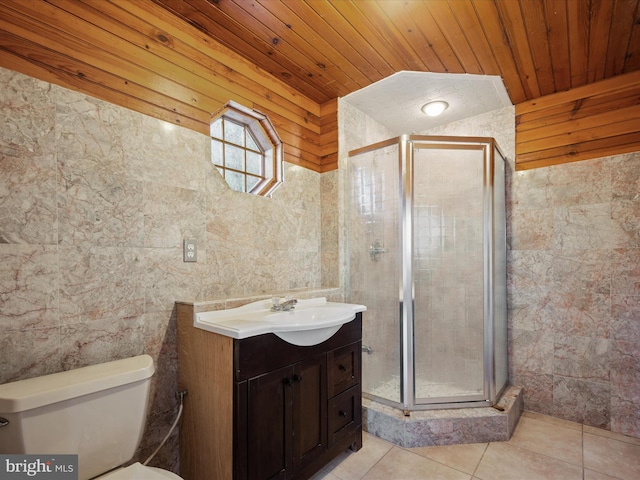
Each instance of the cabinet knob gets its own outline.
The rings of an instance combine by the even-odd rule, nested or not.
[[[285,386],[290,386],[292,383],[291,379],[287,377],[282,380],[282,381]]]
[[[342,410],[341,409],[338,413],[339,416],[344,418],[345,417],[347,416],[347,412],[346,412]]]
[[[294,382],[298,383],[302,381],[302,376],[297,374],[294,374],[293,377],[293,382]]]

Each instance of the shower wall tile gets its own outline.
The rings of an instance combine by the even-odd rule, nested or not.
[[[321,208],[321,174],[285,163],[285,182],[270,199],[232,192],[210,160],[210,137],[8,70],[0,69],[0,204],[0,384],[143,353],[151,354],[156,365],[145,444],[140,449],[150,454],[168,430],[175,414],[177,375],[174,305],[177,300],[189,301],[286,292],[292,288],[320,287],[323,278],[338,278],[339,254],[336,239],[332,238],[332,256],[323,257],[322,225],[330,226],[336,234],[338,199]],[[198,245],[198,263],[183,263],[183,239],[194,238]],[[164,449],[157,459],[165,468],[177,466],[177,449]],[[329,197],[338,189],[335,175],[324,186]],[[169,440],[176,446],[177,436]]]

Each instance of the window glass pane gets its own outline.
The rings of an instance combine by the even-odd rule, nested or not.
[[[250,151],[246,151],[246,169],[247,173],[258,175],[262,175],[262,155]]]
[[[249,130],[247,130],[246,141],[246,147],[249,149],[257,151],[261,151],[261,150],[255,141]]]
[[[211,136],[215,138],[222,139],[222,117],[211,124]]]
[[[228,142],[233,143],[237,145],[244,146],[244,126],[235,123],[227,120],[225,123],[224,139]]]
[[[247,191],[249,191],[261,180],[259,177],[247,176]]]
[[[224,169],[220,168],[217,168],[217,169],[222,177],[224,178]]]
[[[222,151],[223,146],[222,142],[212,139],[212,145],[211,143],[212,150],[211,155],[212,153],[212,162],[216,165],[223,166],[223,149]]]
[[[237,170],[244,170],[243,165],[243,158],[244,150],[238,147],[226,144],[225,147],[225,167]]]
[[[228,171],[228,169],[225,173],[225,178],[228,184],[233,190],[242,192],[246,190],[244,190],[244,175],[240,173],[236,172]]]

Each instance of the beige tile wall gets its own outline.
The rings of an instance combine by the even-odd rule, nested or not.
[[[330,182],[322,187],[320,174],[285,163],[285,184],[269,199],[230,191],[209,160],[209,137],[4,69],[0,69],[0,280],[0,383],[17,380],[143,353],[151,353],[156,363],[153,401],[142,453],[151,452],[168,430],[176,411],[175,389],[177,376],[174,301],[224,298],[320,287],[324,278],[332,286],[337,285],[337,227],[335,203],[321,213],[321,197],[331,198],[335,189]],[[186,237],[198,241],[198,263],[182,263],[182,242]],[[160,453],[158,464],[176,468],[178,443],[174,442]],[[333,242],[329,258],[321,269],[321,241]]]

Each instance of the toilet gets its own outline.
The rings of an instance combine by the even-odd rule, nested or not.
[[[148,354],[0,385],[0,454],[78,454],[78,480],[182,480],[178,475],[160,468],[150,467],[137,463],[124,467],[133,457],[140,442],[146,421],[151,378],[154,372],[153,360]]]

